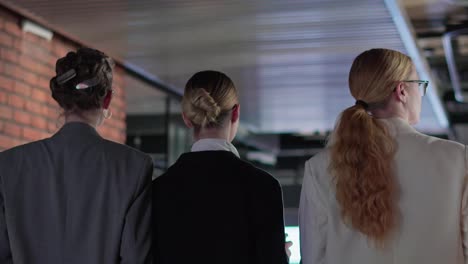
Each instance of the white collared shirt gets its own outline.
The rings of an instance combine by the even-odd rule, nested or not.
[[[235,146],[231,143],[224,139],[212,138],[204,138],[206,139],[201,139],[195,142],[192,147],[191,150],[192,152],[207,151],[227,151],[231,152],[237,156],[238,157],[240,157],[238,151]]]

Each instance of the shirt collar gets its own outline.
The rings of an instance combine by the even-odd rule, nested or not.
[[[206,139],[201,139],[195,142],[192,147],[191,150],[192,152],[209,151],[227,151],[231,152],[237,156],[238,157],[240,157],[238,151],[235,146],[231,143],[224,139],[210,138],[204,138]]]

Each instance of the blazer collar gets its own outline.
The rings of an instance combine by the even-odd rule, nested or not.
[[[62,126],[62,128],[54,135],[60,137],[65,137],[72,140],[75,138],[86,138],[90,137],[95,138],[101,138],[95,128],[90,125],[83,122],[69,122]]]

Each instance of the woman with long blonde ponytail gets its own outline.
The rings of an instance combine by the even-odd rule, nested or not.
[[[412,126],[420,120],[421,100],[427,90],[428,81],[420,80],[411,59],[400,52],[386,49],[372,49],[362,53],[353,62],[349,76],[350,91],[357,103],[342,112],[325,150],[311,159],[306,164],[300,206],[301,250],[303,264],[322,263],[366,264],[371,263],[465,263],[465,249],[463,241],[468,241],[463,231],[468,229],[465,193],[465,181],[467,176],[465,146],[457,143],[432,137],[419,133]]]

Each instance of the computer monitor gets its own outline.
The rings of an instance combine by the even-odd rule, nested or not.
[[[290,260],[289,264],[299,264],[301,259],[300,252],[299,226],[286,226],[285,228],[285,232],[287,236],[285,241],[291,241],[294,243],[293,244],[290,248],[291,253]]]

